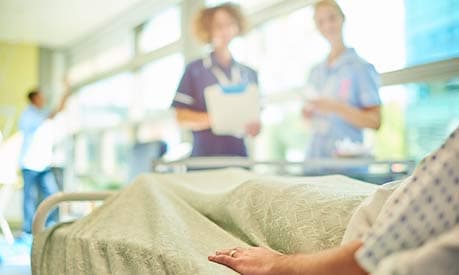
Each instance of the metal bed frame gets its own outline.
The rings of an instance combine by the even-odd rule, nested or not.
[[[107,191],[105,192],[82,192],[68,193],[60,192],[53,195],[44,200],[39,206],[37,210],[34,218],[32,231],[34,236],[44,230],[45,222],[48,215],[51,210],[58,206],[58,204],[62,202],[89,201],[102,201],[106,199],[117,192]]]
[[[382,165],[386,166],[390,169],[396,165],[402,165],[406,168],[404,172],[393,172],[398,174],[407,175],[412,171],[415,165],[415,161],[407,160],[402,161],[396,160],[377,161],[372,159],[320,159],[303,162],[275,161],[256,161],[242,157],[197,157],[174,161],[170,161],[158,160],[153,162],[153,171],[160,173],[184,173],[189,170],[198,169],[202,170],[207,169],[215,169],[232,167],[245,168],[249,169],[261,165],[278,167],[281,173],[287,173],[288,167],[297,167],[301,169],[342,169],[372,165]],[[41,203],[36,212],[33,224],[33,235],[38,234],[44,230],[45,221],[49,212],[63,202],[90,201],[103,201],[117,192],[115,191],[108,191],[106,192],[93,192],[71,193],[60,192],[49,197]]]
[[[392,173],[392,167],[403,165],[405,168],[405,173],[411,173],[417,163],[413,160],[375,160],[371,158],[345,158],[323,159],[315,159],[298,162],[286,161],[259,161],[241,157],[194,157],[181,160],[173,161],[157,160],[153,162],[153,171],[158,172],[186,172],[187,170],[200,169],[215,169],[231,167],[245,168],[249,169],[258,166],[269,166],[278,167],[281,172],[286,172],[288,167],[296,167],[305,170],[319,170],[324,169],[329,171],[332,170],[340,170],[372,165],[387,166]]]

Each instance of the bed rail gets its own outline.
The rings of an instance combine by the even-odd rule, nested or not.
[[[185,172],[189,169],[210,169],[231,167],[252,168],[258,165],[273,166],[278,167],[282,170],[286,170],[287,167],[295,167],[307,169],[344,169],[362,166],[377,165],[383,165],[392,168],[400,165],[405,166],[408,173],[415,167],[416,162],[412,160],[375,160],[371,158],[351,158],[319,159],[298,162],[284,161],[257,161],[242,157],[193,157],[181,160],[173,161],[158,160],[153,162],[153,171],[160,172],[168,171],[171,167],[174,172]]]
[[[35,217],[33,222],[33,226],[32,230],[34,235],[35,235],[43,231],[44,229],[45,222],[49,212],[56,207],[62,202],[79,201],[102,201],[106,199],[117,192],[111,191],[106,191],[104,192],[78,192],[68,193],[60,192],[53,195],[44,200],[39,206],[36,212]]]

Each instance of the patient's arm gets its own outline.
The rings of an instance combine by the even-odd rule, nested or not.
[[[291,255],[283,255],[264,248],[245,248],[247,249],[238,248],[232,253],[233,249],[219,251],[213,256],[209,256],[209,260],[218,263],[225,265],[244,275],[299,274],[312,274],[319,275],[323,274],[338,275],[352,275],[367,274],[357,263],[354,258],[354,254],[362,245],[360,241],[355,241],[341,247],[327,250],[314,254],[307,255],[303,254]]]

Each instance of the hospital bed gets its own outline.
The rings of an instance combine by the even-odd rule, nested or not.
[[[34,239],[32,254],[32,270],[37,274],[235,274],[226,268],[208,263],[206,256],[223,247],[256,245],[267,246],[285,253],[313,252],[338,245],[344,233],[345,228],[354,210],[361,201],[376,190],[377,186],[342,176],[308,177],[274,176],[261,176],[245,169],[218,169],[224,167],[252,168],[258,165],[275,166],[286,171],[293,166],[303,167],[304,163],[272,162],[258,162],[238,158],[204,159],[200,158],[174,162],[155,162],[155,171],[176,173],[154,173],[142,175],[120,192],[74,193],[61,193],[48,198],[38,208],[33,227]],[[61,202],[101,200],[105,202],[89,215],[74,222],[62,223],[54,227],[44,230],[45,219],[48,213]],[[343,167],[351,163],[335,161],[323,164]],[[410,163],[382,162],[377,164],[393,166]],[[177,173],[203,168],[208,170],[189,173]],[[369,163],[355,160],[352,164],[356,166]]]

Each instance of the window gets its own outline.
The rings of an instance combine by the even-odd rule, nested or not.
[[[339,1],[346,15],[345,37],[349,45],[354,46],[361,55],[371,63],[375,65],[379,72],[384,72],[401,69],[405,67],[433,62],[459,56],[459,6],[459,2],[452,0],[430,1],[424,2],[416,0],[388,0],[384,1],[374,0],[353,0],[349,1]]]
[[[172,102],[175,92],[184,69],[184,60],[182,55],[177,53],[157,60],[143,67],[139,73],[138,79],[140,92],[140,96],[136,97],[135,105],[137,110],[132,110],[138,113],[138,110],[150,111],[161,110],[165,110],[169,108]]]
[[[151,19],[145,26],[140,35],[139,43],[139,47],[142,52],[149,52],[155,50],[172,43],[177,41],[180,37],[181,33],[181,29],[180,10],[178,6],[174,6],[163,11]]]
[[[310,131],[306,122],[301,115],[302,101],[291,101],[270,105],[263,109],[261,118],[263,127],[261,134],[257,138],[257,142],[254,153],[256,159],[265,160],[275,160],[303,161],[305,158],[306,151],[310,135]]]
[[[406,36],[407,58],[407,65],[413,65],[437,61],[459,56],[459,2],[455,0],[427,1],[411,0],[405,0],[406,11],[411,11],[406,13]]]
[[[91,62],[83,62],[72,66],[69,70],[69,81],[72,83],[77,83],[86,79],[92,76],[95,72],[94,68],[95,67],[91,66]]]
[[[353,0],[349,1],[339,1],[346,16],[344,35],[346,43],[350,46],[355,48],[360,55],[369,62],[373,64],[380,73],[400,69],[406,66],[405,25],[405,10],[404,1],[396,0],[388,0],[384,1],[374,0]]]
[[[132,56],[132,48],[128,45],[121,45],[108,49],[103,52],[94,58],[93,62],[94,70],[97,72],[102,72],[107,71],[123,64],[127,63]]]
[[[109,127],[120,123],[127,118],[128,112],[132,99],[133,86],[132,79],[132,74],[128,73],[124,73],[110,78],[98,81],[82,88],[75,96],[76,111],[77,111],[80,122],[80,127],[83,129],[90,128]]]
[[[306,7],[283,17],[272,20],[264,24],[247,35],[247,36],[234,41],[232,48],[235,58],[258,69],[259,75],[260,87],[263,93],[267,94],[281,92],[303,86],[305,83],[309,70],[325,56],[327,49],[326,43],[320,39],[312,21],[312,7]]]
[[[69,79],[71,83],[77,83],[85,80],[92,77],[96,74],[105,72],[116,67],[124,64],[128,62],[133,55],[132,47],[127,42],[123,42],[116,46],[107,49],[97,54],[90,58],[87,58],[86,60],[72,66],[69,71]]]
[[[87,190],[116,189],[125,184],[127,180],[129,165],[129,154],[132,146],[131,133],[130,129],[124,128],[117,128],[106,131],[88,131],[78,134],[75,141],[74,167],[79,184],[79,189]]]
[[[380,158],[389,158],[405,157],[419,160],[427,154],[435,150],[443,141],[450,132],[459,125],[459,82],[459,77],[445,82],[421,83],[383,87],[380,91],[383,102],[383,124],[377,135],[375,153]]]

